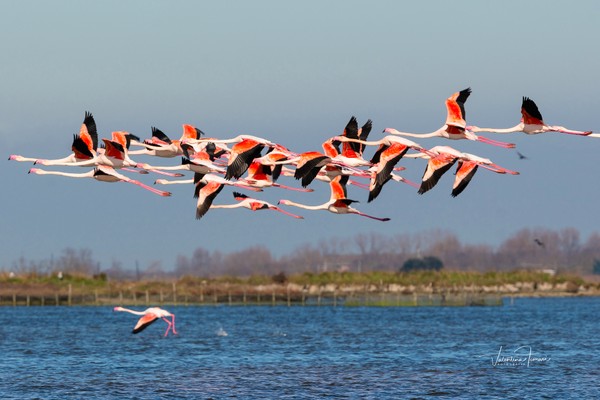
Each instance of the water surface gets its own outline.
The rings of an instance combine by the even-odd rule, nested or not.
[[[552,299],[518,299],[501,307],[304,307],[237,306],[166,307],[176,315],[178,335],[162,338],[167,325],[160,320],[138,335],[129,333],[139,317],[125,313],[114,313],[110,307],[0,307],[0,349],[2,356],[0,391],[2,399],[72,399],[91,398],[114,399],[180,399],[325,398],[348,399],[423,398],[471,398],[494,399],[519,398],[594,398],[599,396],[600,366],[600,298],[556,298]]]

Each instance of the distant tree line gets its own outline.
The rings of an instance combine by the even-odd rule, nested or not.
[[[56,271],[89,275],[103,274],[110,279],[135,279],[192,276],[206,277],[263,275],[272,276],[282,273],[277,279],[284,280],[286,275],[305,272],[342,271],[364,272],[371,271],[407,271],[413,269],[447,269],[477,271],[505,271],[519,269],[553,269],[557,271],[584,274],[600,273],[600,234],[594,233],[582,242],[579,232],[572,227],[557,231],[541,228],[520,230],[496,247],[480,244],[462,244],[455,233],[437,230],[415,234],[401,234],[393,236],[385,236],[377,233],[359,234],[349,238],[334,237],[316,244],[305,244],[290,253],[276,259],[266,247],[258,246],[227,254],[198,247],[190,254],[174,255],[174,264],[166,267],[157,262],[139,269],[134,266],[125,266],[116,260],[109,266],[102,266],[94,260],[90,250],[65,249],[59,257],[48,260],[34,261],[22,258],[1,269],[7,271],[45,273]]]

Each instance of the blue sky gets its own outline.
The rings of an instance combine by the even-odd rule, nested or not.
[[[7,159],[10,154],[56,159],[68,155],[73,134],[78,132],[85,110],[94,114],[101,137],[109,137],[111,131],[125,130],[147,139],[154,125],[175,139],[181,135],[183,123],[193,124],[211,136],[229,138],[244,133],[265,137],[297,151],[320,150],[324,139],[339,134],[352,114],[362,123],[370,118],[375,122],[370,138],[379,139],[385,127],[414,132],[431,132],[445,123],[444,100],[453,93],[470,86],[473,92],[466,104],[468,124],[509,128],[519,121],[521,96],[534,98],[548,124],[600,132],[599,57],[597,50],[599,4],[593,1],[547,3],[543,1],[417,1],[306,1],[302,2],[256,1],[205,2],[201,1],[24,1],[4,1],[0,18],[0,88],[0,148]],[[173,197],[161,198],[131,185],[26,174],[31,164],[6,161],[0,171],[3,184],[0,269],[7,269],[20,256],[37,261],[59,255],[64,248],[89,249],[104,268],[119,259],[126,268],[138,261],[142,268],[157,261],[170,270],[178,254],[191,255],[196,247],[229,252],[263,244],[277,256],[333,236],[350,237],[358,233],[409,234],[439,229],[455,232],[464,243],[497,245],[518,230],[526,227],[577,228],[584,239],[598,228],[596,211],[600,192],[598,157],[600,140],[552,133],[535,136],[486,134],[495,139],[513,142],[528,159],[519,161],[516,152],[479,143],[438,139],[417,140],[426,147],[444,144],[488,158],[522,175],[502,176],[480,169],[469,187],[457,199],[450,196],[452,181],[450,173],[423,197],[407,185],[388,183],[377,200],[368,204],[366,191],[350,187],[349,197],[361,200],[357,209],[393,219],[385,224],[358,217],[300,211],[305,220],[295,220],[278,213],[212,209],[202,220],[196,221],[192,186],[172,186]],[[292,193],[274,188],[255,196],[273,202],[285,197],[312,204],[322,203],[330,196],[327,185],[315,181],[313,193]],[[419,182],[426,163],[421,160],[405,160],[403,176]],[[224,189],[214,204],[233,203],[230,189]],[[136,160],[164,165],[180,162],[138,156]],[[139,178],[149,184],[155,175]],[[81,173],[86,169],[56,168]],[[291,177],[281,183],[298,185]]]

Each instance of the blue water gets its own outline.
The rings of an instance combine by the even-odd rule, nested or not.
[[[504,307],[432,307],[410,308],[221,306],[215,307],[165,307],[176,314],[178,335],[162,338],[167,325],[160,320],[136,336],[130,333],[138,317],[125,313],[113,313],[111,307],[0,307],[0,399],[290,399],[315,398],[351,399],[425,398],[534,399],[600,398],[600,298],[558,298],[553,299],[516,299],[512,305],[506,300]]]

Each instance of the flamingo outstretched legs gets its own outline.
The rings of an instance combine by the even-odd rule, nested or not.
[[[170,330],[171,330],[173,334],[177,334],[177,332],[175,328],[175,315],[173,314],[171,314],[171,321],[170,321],[165,317],[161,317],[168,325],[166,332],[165,331],[164,337],[167,337]]]

